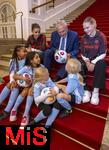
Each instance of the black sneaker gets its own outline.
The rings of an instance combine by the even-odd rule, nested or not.
[[[9,116],[9,113],[5,111],[4,110],[1,114],[0,112],[0,120],[4,119]]]
[[[3,107],[2,103],[1,105],[0,103],[0,109],[4,108]]]
[[[32,120],[27,126],[29,126],[37,124],[35,121],[36,120]]]
[[[72,114],[72,110],[62,110],[59,115],[60,119],[61,118],[68,116],[71,112]]]
[[[53,80],[55,82],[56,82],[62,79],[60,76],[56,76]]]

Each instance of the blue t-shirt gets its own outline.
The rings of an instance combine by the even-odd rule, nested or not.
[[[54,88],[56,85],[55,84],[51,79],[50,77],[45,83],[45,84],[38,82],[34,85],[34,98],[40,95],[43,88],[48,87]]]
[[[18,74],[22,74],[27,73],[31,75],[32,76],[33,75],[33,71],[34,69],[30,66],[25,66],[16,73]]]
[[[32,87],[34,84],[34,80],[35,70],[38,68],[34,68],[31,66],[25,66],[17,72],[17,74],[22,75],[25,73],[29,74],[30,76],[31,74],[32,80]],[[40,64],[41,67],[44,67],[44,65]]]
[[[17,61],[19,63],[17,64],[15,59],[11,59],[10,62],[10,72],[16,72],[23,68],[25,64],[26,59],[25,58]]]
[[[83,98],[84,92],[84,86],[80,84],[80,82],[78,78],[78,75],[76,74],[69,74],[67,78],[67,83],[68,81],[66,88],[66,93],[75,95],[76,103],[79,104],[80,104]]]

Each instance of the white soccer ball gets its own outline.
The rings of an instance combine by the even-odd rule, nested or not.
[[[30,74],[26,73],[24,73],[23,76],[24,77],[28,78],[30,81],[29,85],[28,83],[27,85],[26,81],[22,80],[17,80],[17,84],[21,87],[29,87],[32,83],[32,76]]]
[[[54,57],[55,60],[59,63],[66,63],[67,59],[67,52],[63,50],[56,50]]]
[[[43,102],[46,104],[51,104],[55,101],[55,97],[51,96],[50,96]],[[45,87],[47,88],[42,89],[41,94],[42,95],[46,93],[47,94],[49,94],[50,90],[50,87]]]

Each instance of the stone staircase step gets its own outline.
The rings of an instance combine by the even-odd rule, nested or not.
[[[67,15],[63,18],[68,24],[71,22],[72,22],[80,15],[93,3],[96,1],[94,0],[90,1],[88,1],[84,4],[82,5],[77,9],[73,11]],[[56,24],[53,24],[53,26],[50,26],[50,28],[46,30],[45,36],[46,34],[47,40],[49,40],[50,42],[51,33],[56,30]]]
[[[9,61],[11,59],[12,55],[13,54],[3,54],[5,55],[1,55],[1,60]]]
[[[17,38],[18,39],[13,39],[9,38],[11,39],[0,39],[0,46],[2,44],[3,46],[3,44],[7,45],[11,43],[12,44],[21,44],[22,42],[22,40]]]
[[[5,54],[10,54],[10,52],[11,54],[10,49],[14,49],[15,46],[21,44],[22,44],[22,40],[20,39],[0,39],[0,55]],[[24,42],[25,44],[25,41]],[[23,45],[24,45],[24,44],[23,43]]]
[[[9,70],[9,61],[0,60],[0,70],[10,71]]]
[[[9,75],[9,71],[7,70],[0,69],[0,77],[3,77]]]
[[[0,45],[0,56],[3,54],[10,54],[10,49],[13,49],[14,47],[14,46],[10,44],[11,45]]]

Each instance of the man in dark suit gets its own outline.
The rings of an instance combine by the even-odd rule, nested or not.
[[[63,50],[67,52],[67,57],[70,58],[68,57],[76,58],[79,51],[78,44],[78,36],[77,32],[76,32],[69,30],[68,29],[67,23],[63,20],[62,20],[57,23],[57,31],[53,32],[51,36],[51,42],[50,47],[49,49],[45,51],[44,56],[43,62],[45,67],[48,68],[49,71],[51,71],[51,65],[54,60],[54,56],[55,52],[58,48],[58,50]],[[66,73],[65,68],[65,64],[63,64],[58,72],[56,77],[55,81],[57,81],[65,77]]]

